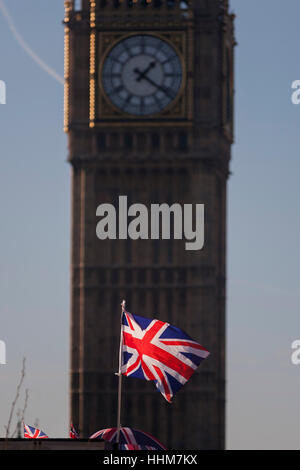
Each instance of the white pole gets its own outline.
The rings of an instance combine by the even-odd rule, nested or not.
[[[121,406],[122,384],[122,375],[121,371],[122,363],[122,352],[123,340],[122,323],[123,313],[125,309],[126,302],[123,300],[121,305],[122,309],[121,313],[120,330],[120,337],[119,358],[119,369],[117,374],[119,378],[118,385],[118,405],[117,426],[117,445],[119,449],[120,432],[121,426]]]

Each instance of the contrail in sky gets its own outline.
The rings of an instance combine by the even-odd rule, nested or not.
[[[38,65],[42,69],[53,78],[61,84],[64,84],[64,79],[43,61],[30,47],[25,41],[18,31],[12,18],[3,0],[0,0],[0,9],[13,35],[19,44],[23,49]]]

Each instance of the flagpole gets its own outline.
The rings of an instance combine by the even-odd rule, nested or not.
[[[119,379],[118,382],[118,404],[117,425],[117,438],[116,442],[117,444],[117,448],[119,448],[120,433],[121,425],[121,409],[122,387],[122,375],[121,371],[122,363],[122,349],[123,343],[122,320],[125,309],[125,307],[126,303],[124,299],[121,304],[122,310],[121,309],[120,331],[120,337],[119,358],[119,369],[117,374]]]

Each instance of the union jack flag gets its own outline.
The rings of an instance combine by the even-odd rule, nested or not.
[[[73,439],[79,439],[79,435],[75,428],[74,427],[72,423],[71,422],[70,429],[70,438]]]
[[[131,428],[127,427],[120,428],[118,450],[166,450],[162,443],[161,443],[153,436],[146,432]],[[117,440],[118,428],[106,428],[108,429],[103,429],[93,434],[89,439],[101,439],[115,444]]]
[[[47,438],[49,437],[42,431],[38,429],[28,425],[24,424],[24,438],[34,439],[38,439]]]
[[[153,320],[144,318],[124,311],[122,318],[122,343],[123,361],[121,371],[123,375],[154,381],[157,388],[168,402],[171,402],[176,392],[187,382],[201,362],[211,354],[202,346],[193,340],[185,333],[181,330],[169,324],[156,319]]]

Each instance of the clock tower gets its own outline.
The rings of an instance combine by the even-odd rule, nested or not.
[[[72,170],[71,327],[71,363],[70,418],[83,438],[102,428],[117,426],[117,380],[119,336],[120,304],[125,297],[128,310],[139,315],[168,322],[182,329],[212,353],[175,397],[173,404],[168,404],[151,383],[124,377],[122,425],[144,430],[156,436],[170,449],[222,449],[225,445],[225,360],[226,238],[226,191],[233,136],[233,50],[234,46],[233,15],[229,14],[228,0],[84,0],[77,2],[65,0],[65,108],[64,125],[69,141],[69,160]],[[146,239],[131,240],[121,236],[116,239],[99,240],[96,234],[97,206],[108,203],[118,207],[119,196],[127,196],[128,204],[141,203],[149,208],[151,204],[205,204],[205,242],[202,250],[186,251],[184,240]]]

